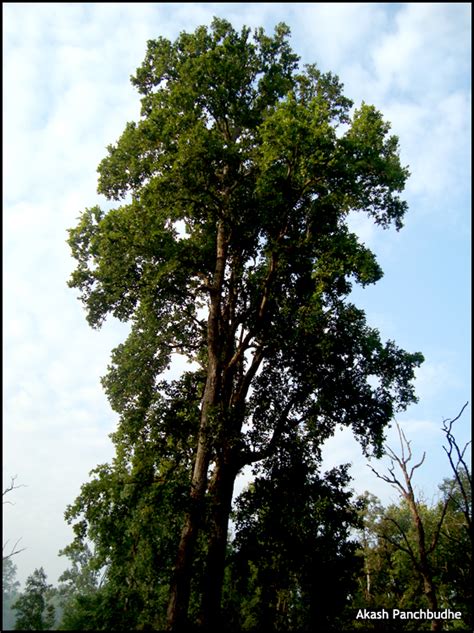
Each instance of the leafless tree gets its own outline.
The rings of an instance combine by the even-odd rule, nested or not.
[[[18,549],[18,545],[21,540],[21,536],[15,543],[8,554],[4,554],[6,548],[9,542],[9,539],[3,544],[2,551],[2,559],[3,561],[10,558],[27,548],[22,548]],[[4,499],[5,495],[17,489],[25,486],[24,484],[16,485],[15,482],[17,476],[12,477],[9,485],[3,490],[2,495],[2,504],[9,504],[13,505],[12,501]]]
[[[385,539],[409,556],[423,581],[424,592],[431,610],[438,611],[438,600],[431,567],[430,559],[437,546],[450,501],[454,501],[453,492],[456,486],[462,498],[462,509],[472,543],[472,510],[471,499],[472,481],[470,471],[465,460],[465,455],[467,448],[471,442],[467,442],[461,450],[452,432],[453,425],[461,416],[468,404],[467,401],[457,416],[443,421],[443,429],[448,442],[448,446],[443,446],[454,474],[453,480],[444,500],[439,518],[437,522],[430,543],[426,534],[420,510],[420,503],[416,498],[412,483],[414,471],[422,465],[426,456],[426,451],[416,465],[411,466],[412,459],[411,442],[407,440],[399,425],[397,425],[401,449],[401,455],[397,455],[390,447],[386,447],[386,454],[390,457],[391,465],[388,469],[388,474],[381,474],[371,467],[376,476],[393,486],[406,501],[413,519],[417,538],[415,548],[410,542],[405,529],[392,517],[385,518],[395,525],[402,538],[402,543],[395,541],[385,534]],[[441,630],[441,621],[432,619],[431,630]],[[397,466],[403,477],[398,477],[395,472]]]
[[[430,562],[430,557],[437,545],[442,525],[447,509],[447,503],[444,504],[441,515],[430,543],[429,544],[420,510],[420,504],[416,498],[412,483],[414,471],[422,465],[425,459],[426,451],[416,465],[410,466],[412,459],[411,442],[407,440],[399,425],[397,425],[401,448],[401,456],[397,455],[389,446],[385,450],[391,461],[391,465],[388,469],[388,475],[378,473],[374,468],[370,467],[377,477],[393,486],[405,500],[412,516],[417,535],[416,548],[411,544],[405,529],[392,517],[385,518],[394,524],[402,537],[403,543],[397,542],[384,534],[384,538],[400,550],[405,552],[410,558],[423,581],[423,589],[431,611],[438,611],[438,600]],[[439,620],[433,619],[431,623],[431,630],[441,630],[441,624]],[[395,473],[396,465],[401,472],[402,478]]]

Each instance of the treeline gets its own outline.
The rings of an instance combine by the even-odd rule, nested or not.
[[[226,631],[405,630],[472,630],[472,480],[463,455],[454,440],[446,449],[454,469],[453,476],[440,483],[438,500],[429,504],[420,494],[414,499],[416,510],[402,493],[399,502],[385,506],[370,492],[356,498],[350,490],[347,464],[323,474],[305,446],[288,445],[239,497],[233,516],[233,535],[229,538],[222,604]],[[174,554],[173,523],[180,518],[171,513],[150,521],[143,517],[142,541],[129,551],[137,511],[114,507],[114,516],[91,550],[85,538],[78,537],[60,553],[70,558],[71,566],[60,578],[57,588],[50,585],[42,567],[29,577],[23,592],[19,593],[12,558],[3,561],[3,630],[158,630],[166,628],[166,609],[169,585],[166,575]],[[439,610],[461,611],[461,619],[444,621],[412,620],[389,621],[372,618],[356,618],[359,612],[372,614],[393,608],[410,611],[429,610],[431,605],[422,563],[422,547],[427,557],[431,582]],[[200,541],[190,601],[192,617],[208,582],[200,565],[206,554],[206,542]],[[410,487],[416,465],[411,464],[411,446],[404,440],[400,454],[391,453],[406,465],[407,483]],[[394,460],[388,473],[403,482],[403,467]],[[114,553],[107,564],[106,550]],[[420,521],[424,540],[420,542]]]

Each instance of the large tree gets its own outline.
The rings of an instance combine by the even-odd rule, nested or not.
[[[15,630],[52,630],[55,620],[55,610],[50,601],[52,585],[47,584],[47,577],[42,567],[36,570],[27,578],[26,583],[25,590],[11,607],[17,612],[15,624]]]
[[[311,65],[301,68],[288,43],[289,29],[280,23],[272,36],[245,28],[238,32],[225,20],[215,19],[210,28],[200,27],[193,33],[181,33],[174,43],[164,38],[149,41],[145,59],[131,80],[142,96],[141,120],[129,124],[99,166],[99,192],[119,205],[106,211],[96,206],[84,211],[68,240],[78,265],[68,283],[79,290],[90,325],[98,328],[109,314],[132,325],[127,341],[114,350],[104,385],[112,406],[120,415],[115,466],[99,472],[113,483],[111,513],[129,512],[140,485],[140,507],[145,498],[159,510],[147,518],[158,523],[161,508],[172,526],[170,502],[182,523],[178,540],[163,528],[163,538],[174,545],[168,614],[169,629],[185,627],[197,550],[204,558],[206,581],[198,620],[203,627],[212,627],[218,619],[230,511],[235,479],[244,466],[272,458],[282,443],[295,434],[316,450],[339,423],[351,427],[366,451],[380,452],[385,427],[395,413],[415,400],[411,380],[423,357],[400,350],[391,340],[383,344],[377,330],[367,326],[364,313],[348,301],[353,281],[364,286],[378,281],[383,275],[374,255],[347,226],[350,212],[366,212],[378,226],[401,228],[407,204],[399,198],[409,172],[399,161],[398,141],[377,109],[364,103],[354,112],[338,78]],[[71,520],[83,511],[87,518],[80,529],[97,534],[108,513],[94,512],[90,486],[68,515]],[[179,381],[163,381],[175,353],[195,362]],[[145,533],[152,528],[135,514],[135,541],[120,536],[120,555],[131,560],[141,524]],[[161,564],[168,566],[170,547],[161,548],[153,537]],[[187,494],[165,495],[173,486],[181,491],[184,483]],[[104,508],[104,495],[93,498]]]

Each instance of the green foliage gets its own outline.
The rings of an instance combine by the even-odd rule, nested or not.
[[[192,399],[197,387],[195,375],[185,374],[180,380],[164,385],[161,394],[146,411],[147,422],[141,417],[140,412],[130,408],[114,438],[118,448],[113,465],[102,465],[93,470],[93,480],[83,485],[78,499],[66,511],[66,519],[70,522],[82,515],[75,525],[76,540],[63,552],[71,558],[87,556],[87,565],[81,571],[87,579],[101,570],[105,572],[103,589],[96,594],[79,586],[80,612],[99,609],[101,628],[139,627],[152,621],[158,628],[163,628],[164,621],[156,622],[156,614],[164,612],[167,595],[167,590],[182,519],[188,483],[188,471],[191,457],[189,453],[189,436],[192,431],[192,420],[195,415]],[[94,554],[88,553],[86,537],[94,542]]]
[[[100,574],[98,570],[94,569],[92,553],[87,544],[79,544],[76,540],[58,554],[68,556],[73,564],[59,578],[59,586],[57,592],[58,600],[61,613],[59,630],[87,630],[89,626],[94,624],[92,614],[88,613],[86,618],[83,618],[82,608],[84,603],[93,598],[98,589],[98,579]]]
[[[129,200],[106,212],[96,206],[84,211],[67,239],[77,264],[68,284],[79,291],[90,325],[98,328],[109,314],[132,325],[129,338],[115,349],[103,384],[113,409],[121,416],[113,438],[118,453],[112,464],[98,466],[65,516],[74,526],[79,551],[88,538],[95,544],[91,565],[106,570],[104,589],[88,597],[103,614],[114,604],[114,622],[101,621],[104,627],[163,627],[166,598],[184,519],[193,509],[199,534],[193,554],[191,604],[200,595],[212,525],[219,508],[225,523],[233,491],[209,493],[207,471],[200,483],[204,497],[193,501],[189,489],[198,445],[208,466],[228,468],[234,478],[243,466],[294,451],[303,441],[317,457],[321,443],[341,424],[352,427],[365,452],[381,453],[385,426],[395,414],[416,400],[411,380],[423,356],[402,351],[392,341],[382,342],[378,330],[367,326],[364,313],[347,301],[353,283],[374,284],[383,275],[374,254],[346,227],[349,212],[366,212],[382,227],[401,228],[406,205],[399,197],[409,173],[398,157],[398,141],[376,108],[363,104],[354,113],[337,77],[312,65],[301,68],[288,43],[289,29],[281,23],[271,36],[244,28],[238,33],[226,20],[214,19],[210,28],[202,27],[171,42],[163,38],[148,41],[146,57],[131,81],[142,96],[141,119],[127,124],[122,135],[99,165],[99,192],[115,202]],[[163,377],[175,353],[186,357],[195,367],[173,382]],[[265,464],[257,490],[266,489]]]
[[[50,604],[51,590],[52,586],[46,583],[47,576],[42,568],[36,570],[27,578],[25,590],[11,607],[17,612],[15,626],[15,630],[52,630],[55,620],[54,606]]]
[[[360,562],[356,554],[356,542],[350,538],[350,531],[359,525],[357,507],[351,499],[351,493],[345,489],[350,479],[347,473],[347,465],[332,470],[321,477],[308,448],[298,442],[286,446],[262,468],[261,474],[239,498],[236,513],[236,533],[231,560],[230,584],[227,595],[229,613],[225,613],[226,621],[233,615],[234,630],[291,631],[340,630],[343,623],[340,617],[351,593],[355,588]]]
[[[15,619],[15,615],[12,610],[12,605],[18,596],[18,590],[20,585],[19,581],[15,580],[17,569],[11,558],[3,558],[2,563],[2,590],[3,594],[2,603],[2,630],[13,630]]]
[[[454,604],[464,613],[464,622],[468,628],[472,628],[473,624],[472,612],[473,546],[472,519],[472,479],[471,472],[458,469],[456,477],[444,480],[440,487],[443,502],[449,499],[448,510],[443,525],[439,547],[436,551],[436,565],[439,570],[440,594],[443,604]],[[470,525],[465,514],[466,509],[470,520]],[[461,484],[466,496],[461,493],[460,484]],[[469,507],[464,506],[466,500]]]
[[[376,498],[366,493],[364,498],[362,515],[364,527],[360,535],[361,548],[359,554],[364,562],[358,590],[351,606],[351,612],[355,613],[357,608],[365,608],[370,610],[394,608],[412,610],[429,608],[423,589],[423,584],[418,567],[406,550],[411,549],[417,561],[419,556],[416,529],[410,509],[403,498],[396,504],[383,508]],[[419,502],[418,507],[428,545],[432,542],[437,532],[446,499],[450,499],[437,545],[430,557],[430,563],[439,603],[439,610],[448,609],[462,612],[462,620],[444,623],[444,629],[471,629],[472,621],[472,544],[459,496],[458,480],[454,477],[444,481],[440,486],[441,496],[437,502],[430,505]],[[430,622],[407,621],[397,623],[397,630],[430,630]],[[363,628],[377,628],[381,623],[364,621]],[[362,623],[353,622],[356,628]],[[464,481],[467,490],[468,482]]]

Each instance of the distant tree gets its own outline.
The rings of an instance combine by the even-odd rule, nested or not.
[[[432,508],[415,495],[413,480],[414,471],[423,464],[426,452],[417,464],[412,465],[411,443],[397,424],[401,447],[399,456],[388,446],[386,452],[392,461],[387,474],[381,474],[372,468],[377,477],[392,485],[401,495],[401,503],[382,510],[373,504],[372,513],[376,507],[377,514],[366,525],[371,526],[372,534],[385,541],[386,546],[381,548],[375,547],[379,557],[386,556],[390,563],[387,567],[392,582],[384,580],[385,602],[387,607],[387,590],[397,601],[392,606],[415,606],[417,596],[424,596],[428,607],[433,611],[437,611],[440,605],[452,608],[456,602],[459,606],[466,605],[470,597],[470,582],[465,581],[471,577],[472,563],[472,491],[471,474],[463,456],[469,443],[461,451],[452,432],[452,425],[461,415],[468,403],[454,420],[445,420],[443,425],[448,441],[448,447],[444,447],[454,474],[441,485],[442,497]],[[367,576],[367,597],[371,599],[370,591],[371,545],[367,541],[364,545]],[[457,570],[457,583],[453,577],[453,560],[459,560],[459,555],[464,560]],[[431,630],[441,630],[442,622],[438,619],[432,619]],[[470,621],[470,607],[464,611],[466,621]],[[401,474],[395,472],[396,466]],[[453,453],[458,457],[455,461]]]
[[[363,561],[363,572],[360,576],[358,590],[354,595],[351,607],[352,617],[356,609],[363,608],[374,610],[395,608],[413,610],[430,607],[424,591],[424,582],[419,570],[413,561],[413,556],[417,556],[418,535],[409,505],[403,497],[398,503],[383,507],[375,496],[366,493],[364,497],[365,506],[362,515],[364,523],[363,532],[359,531],[360,554]],[[440,519],[444,512],[443,526],[435,549],[429,554],[429,559],[432,582],[436,590],[438,605],[440,610],[448,608],[462,613],[462,620],[443,623],[443,629],[472,630],[472,555],[465,523],[461,512],[450,502],[445,509],[446,494],[453,495],[453,479],[444,481],[440,486],[442,494],[437,502],[429,504],[417,498],[418,513],[423,523],[426,542],[430,544],[438,529]],[[353,627],[381,631],[418,630],[429,630],[431,622],[417,622],[408,620],[395,622],[383,621],[353,621]]]
[[[55,618],[54,607],[49,602],[52,585],[46,584],[47,577],[42,567],[37,569],[27,578],[25,590],[11,607],[17,612],[15,624],[15,630],[51,630],[55,622]]]
[[[25,548],[18,549],[18,545],[21,539],[21,536],[11,548],[8,554],[3,554],[9,542],[3,543],[2,554],[3,561],[10,558],[24,550]],[[12,491],[25,486],[23,485],[15,485],[16,476],[11,478],[10,484],[3,490],[2,495],[2,504],[10,504],[13,503],[9,500],[4,500],[5,495]]]
[[[60,555],[66,556],[71,560],[72,564],[59,578],[59,583],[58,592],[65,603],[75,596],[93,593],[97,590],[99,585],[100,571],[94,568],[92,563],[93,557],[91,550],[87,544],[79,546],[77,541],[60,551]]]
[[[360,552],[363,562],[363,572],[360,576],[358,591],[354,592],[352,603],[352,618],[358,609],[385,609],[389,611],[394,608],[413,610],[424,608],[431,608],[424,593],[423,580],[408,551],[407,543],[415,553],[418,539],[409,507],[404,499],[400,499],[399,503],[383,507],[377,498],[370,495],[364,499],[367,504],[363,513],[364,523],[363,537],[360,538]],[[432,622],[366,621],[353,621],[353,628],[358,628],[382,631],[417,630],[429,630]],[[426,531],[431,537],[431,527],[439,516],[436,509],[419,502],[418,512],[423,518]],[[432,556],[431,561],[432,582],[439,590],[439,581]]]
[[[98,542],[97,555],[107,559],[109,579],[117,589],[117,604],[140,617],[152,617],[150,605],[162,604],[164,587],[168,587],[167,627],[179,630],[198,623],[205,629],[218,628],[234,482],[244,467],[271,459],[290,437],[303,438],[316,450],[339,424],[351,427],[366,451],[380,452],[386,424],[415,400],[412,380],[423,356],[402,350],[367,325],[364,313],[348,301],[353,282],[366,286],[379,280],[383,273],[374,255],[349,228],[347,220],[349,213],[366,212],[379,227],[401,229],[407,206],[399,197],[409,173],[399,160],[398,140],[375,107],[364,103],[353,111],[338,78],[311,65],[301,67],[288,42],[289,28],[281,23],[270,36],[261,29],[236,31],[228,21],[214,18],[210,29],[201,26],[193,33],[181,33],[174,43],[161,37],[148,43],[145,59],[132,79],[142,98],[141,120],[127,124],[121,137],[99,165],[99,192],[109,199],[124,202],[106,212],[97,206],[84,210],[68,240],[77,265],[68,284],[78,289],[90,324],[98,329],[109,314],[132,324],[128,340],[114,350],[104,385],[111,404],[121,417],[114,439],[118,456],[112,467],[100,467],[67,516]],[[196,364],[180,381],[165,381],[163,375],[176,352]],[[187,617],[196,594],[201,596],[198,614],[191,624]],[[162,613],[156,609],[152,625],[161,624]],[[206,578],[205,589],[196,586],[196,578]]]
[[[3,599],[2,602],[2,630],[12,630],[15,622],[15,616],[11,608],[18,595],[18,589],[20,585],[19,581],[16,580],[16,573],[17,569],[10,558],[4,558],[2,562],[3,571],[2,576]]]
[[[440,532],[447,508],[446,503],[430,540],[428,537],[421,504],[416,497],[413,485],[413,475],[415,470],[421,466],[425,458],[426,452],[419,462],[412,466],[410,463],[412,459],[411,442],[407,440],[399,425],[397,425],[400,440],[401,456],[397,455],[391,448],[387,447],[386,451],[390,457],[392,464],[388,471],[389,475],[379,474],[373,467],[372,470],[376,476],[390,484],[398,490],[411,514],[412,521],[407,527],[398,518],[390,514],[383,518],[395,526],[399,538],[395,539],[386,533],[383,537],[409,556],[415,569],[420,575],[423,581],[423,593],[426,597],[429,608],[433,611],[437,611],[439,606],[437,592],[433,577],[431,557],[439,541]],[[408,531],[412,524],[415,528],[416,540],[414,546],[408,537]],[[441,630],[442,624],[440,620],[432,619],[431,630]],[[401,472],[401,477],[395,473],[395,463]]]
[[[140,626],[140,618],[135,611],[133,603],[133,587],[126,585],[120,592],[114,582],[112,573],[109,580],[106,571],[97,569],[97,557],[94,557],[88,545],[83,543],[79,539],[75,541],[59,553],[72,560],[72,566],[65,571],[59,579],[58,595],[62,614],[58,630],[130,630]],[[124,596],[124,604],[122,605],[118,596]]]
[[[390,578],[391,571],[393,567],[390,552],[386,546],[386,542],[380,539],[380,527],[385,510],[376,496],[367,491],[359,497],[361,526],[357,532],[359,544],[359,553],[363,561],[362,572],[359,578],[359,589],[352,606],[356,608],[389,608],[399,604],[398,598],[392,598],[392,584]]]

